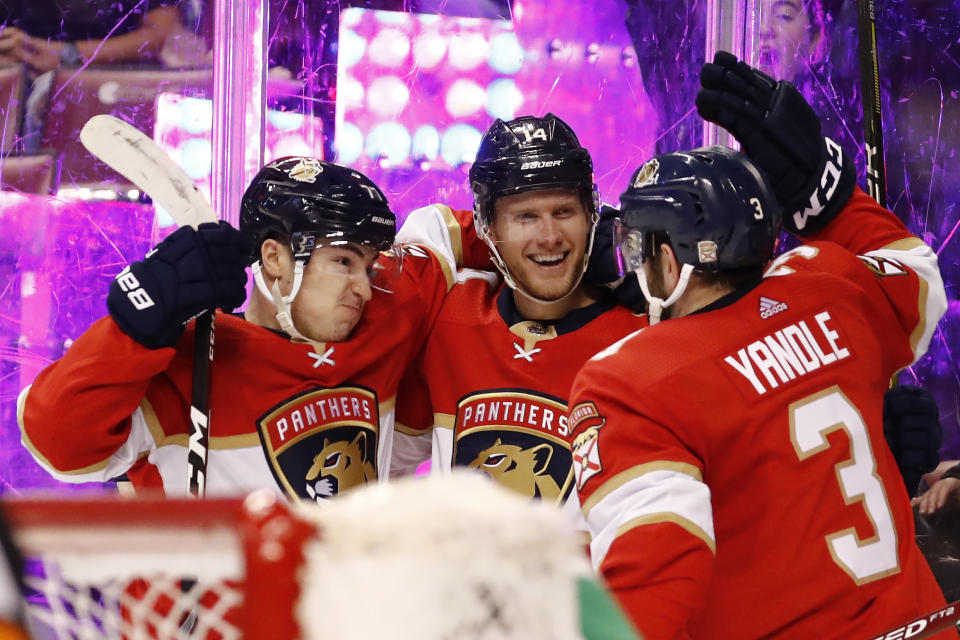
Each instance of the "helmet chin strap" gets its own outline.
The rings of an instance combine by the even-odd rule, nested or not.
[[[307,342],[313,342],[301,334],[296,328],[293,322],[290,306],[298,293],[302,283],[304,267],[304,262],[298,259],[295,263],[293,286],[288,296],[282,296],[279,285],[279,279],[273,281],[272,287],[268,288],[263,275],[260,261],[255,262],[251,267],[257,288],[266,299],[272,302],[277,310],[275,317],[282,330],[293,338]]]
[[[689,264],[684,264],[681,269],[680,275],[676,286],[671,294],[666,300],[653,296],[650,292],[647,281],[645,272],[642,267],[635,270],[641,290],[648,303],[648,319],[650,327],[657,324],[660,320],[663,309],[667,308],[676,302],[682,295],[685,291],[688,285],[690,277],[693,271],[693,266]]]

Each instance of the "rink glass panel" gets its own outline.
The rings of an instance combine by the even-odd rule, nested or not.
[[[615,204],[632,171],[655,152],[702,144],[702,128],[693,108],[705,39],[705,3],[635,0],[569,1],[560,12],[545,0],[405,3],[414,13],[376,10],[403,6],[400,2],[303,2],[273,2],[270,20],[265,158],[304,153],[339,159],[367,173],[383,188],[401,219],[413,208],[435,201],[465,208],[472,206],[466,173],[481,132],[496,117],[553,112],[568,122],[592,153],[602,200]],[[197,15],[187,15],[170,64],[140,70],[137,82],[108,78],[86,89],[79,84],[94,68],[59,80],[42,142],[62,151],[59,191],[53,197],[7,191],[0,195],[0,482],[3,491],[64,486],[50,479],[21,448],[15,416],[16,395],[44,365],[57,358],[91,322],[105,313],[104,298],[111,277],[173,229],[169,218],[140,197],[125,181],[95,165],[75,143],[76,129],[86,113],[113,112],[149,131],[208,193],[210,172],[211,73],[204,52],[212,40],[212,1]],[[951,37],[960,2],[944,7],[910,6],[902,0],[877,6],[889,204],[891,208],[938,252],[952,306],[934,338],[929,355],[903,376],[903,382],[921,384],[935,392],[944,425],[947,457],[960,457],[958,414],[958,364],[953,351],[960,325],[958,227],[958,47]],[[865,185],[859,70],[856,53],[856,12],[850,3],[823,4],[825,44],[794,80],[825,118],[825,130],[854,154]],[[775,62],[757,35],[752,60],[766,66]],[[20,116],[2,105],[4,130],[19,130]]]

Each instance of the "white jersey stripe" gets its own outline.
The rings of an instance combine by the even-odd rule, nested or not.
[[[895,260],[912,269],[921,280],[920,293],[918,303],[920,315],[920,323],[911,333],[911,346],[914,358],[913,363],[926,352],[931,338],[938,322],[947,309],[947,300],[943,282],[938,266],[937,256],[930,247],[914,237],[903,241],[899,241],[879,250],[869,252],[864,255],[885,258]]]
[[[429,205],[410,212],[397,234],[396,239],[397,243],[406,243],[426,245],[435,251],[446,262],[452,274],[456,272],[458,262],[462,260],[461,233],[459,226],[448,208],[442,205]]]
[[[638,525],[650,522],[675,522],[700,538],[713,550],[716,546],[709,489],[706,484],[685,473],[662,469],[658,469],[632,479],[615,489],[592,507],[587,516],[587,522],[591,537],[591,558],[595,569],[599,569],[613,541],[632,525]],[[691,527],[684,526],[684,522],[691,523]]]

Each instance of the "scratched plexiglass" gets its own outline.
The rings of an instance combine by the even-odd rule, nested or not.
[[[300,153],[338,160],[364,171],[382,187],[401,219],[414,208],[436,201],[467,209],[472,205],[466,175],[481,132],[494,118],[553,112],[568,122],[592,153],[602,200],[615,204],[632,171],[655,152],[701,145],[704,136],[693,103],[706,44],[706,3],[699,0],[569,0],[561,4],[544,0],[447,0],[340,2],[270,0],[265,159]],[[184,0],[178,5],[179,25],[152,59],[105,69],[96,64],[52,74],[45,100],[34,100],[42,126],[24,129],[24,114],[35,85],[32,71],[15,71],[0,82],[0,142],[22,155],[4,162],[0,210],[0,487],[4,491],[68,487],[52,480],[23,449],[16,420],[16,397],[45,364],[60,356],[90,323],[105,313],[104,296],[111,277],[172,229],[172,221],[121,179],[94,163],[75,141],[80,124],[93,113],[115,113],[151,133],[207,193],[210,185],[213,1]],[[903,382],[924,385],[936,394],[945,431],[945,457],[959,458],[957,335],[960,330],[958,244],[958,123],[960,76],[955,28],[959,5],[885,2],[878,16],[884,142],[889,206],[938,251],[952,307],[934,338],[929,355],[902,376]],[[866,171],[855,9],[837,0],[797,4],[808,22],[799,33],[781,9],[766,11],[758,0],[759,11],[751,59],[770,72],[793,80],[825,118],[825,130],[855,156],[862,184]],[[63,163],[58,178],[51,157]]]

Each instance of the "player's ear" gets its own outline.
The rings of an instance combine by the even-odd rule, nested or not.
[[[290,261],[289,253],[286,247],[275,239],[269,238],[262,243],[260,251],[262,271],[268,276],[273,279],[281,278],[285,270],[286,266]]]
[[[669,243],[661,243],[657,252],[656,258],[659,262],[660,270],[664,277],[664,282],[671,292],[679,279],[680,269],[676,255]]]

